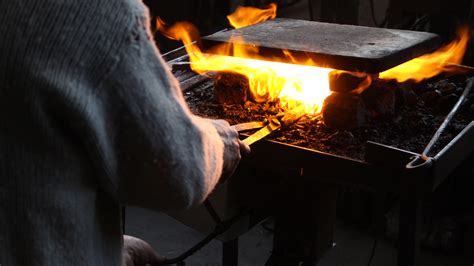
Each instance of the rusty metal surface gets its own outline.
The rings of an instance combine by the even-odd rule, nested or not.
[[[219,32],[203,38],[203,47],[208,48],[219,43],[229,43],[232,36],[236,37],[232,42],[254,47],[260,47],[259,53],[269,60],[279,60],[284,57],[283,50],[287,50],[297,57],[313,59],[319,65],[337,69],[373,73],[378,73],[421,55],[432,51],[438,47],[440,43],[439,38],[436,34],[421,32],[336,24],[289,19],[276,19],[244,28]]]

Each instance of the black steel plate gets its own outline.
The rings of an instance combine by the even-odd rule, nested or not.
[[[277,19],[243,28],[219,32],[203,38],[204,48],[209,48],[219,43],[230,43],[232,36],[240,38],[231,40],[232,42],[260,48],[259,53],[269,60],[278,60],[285,57],[283,50],[287,50],[297,57],[313,59],[319,65],[336,69],[374,73],[379,73],[411,59],[435,50],[440,44],[439,36],[431,33],[380,28],[336,24],[289,19]]]

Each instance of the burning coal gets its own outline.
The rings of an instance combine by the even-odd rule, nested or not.
[[[251,48],[240,45],[236,36],[231,44],[225,44],[216,46],[205,55],[194,42],[198,39],[197,29],[188,23],[177,23],[168,28],[159,19],[157,27],[163,34],[173,39],[183,41],[190,59],[192,71],[203,74],[209,71],[232,72],[244,75],[249,79],[249,86],[251,97],[258,102],[278,100],[283,108],[290,109],[303,106],[306,113],[313,114],[321,111],[323,101],[330,93],[328,79],[328,74],[332,69],[317,67],[310,60],[304,61],[298,61],[288,53],[287,56],[288,62],[298,63],[292,64],[265,61],[258,53],[258,47]],[[276,17],[276,5],[272,4],[267,9],[245,8],[238,8],[236,12],[228,17],[231,24],[235,27],[250,25]],[[234,56],[226,56],[230,54]]]

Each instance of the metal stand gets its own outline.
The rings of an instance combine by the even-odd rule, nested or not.
[[[126,207],[124,204],[122,207],[121,205],[121,210],[122,226],[122,233],[125,234],[125,230],[126,226],[125,227],[126,221]]]
[[[293,196],[292,200],[285,199],[286,204],[281,206],[280,210],[274,215],[275,221],[275,229],[272,255],[267,262],[265,266],[297,266],[301,265],[312,266],[316,265],[324,253],[332,247],[333,243],[333,237],[336,214],[337,187],[335,186],[320,184],[315,184],[288,190]]]
[[[225,266],[238,266],[238,250],[239,252],[238,245],[238,238],[233,240],[225,242],[223,244],[222,265]]]
[[[421,222],[422,217],[421,213],[422,201],[422,196],[416,188],[411,188],[404,191],[401,196],[399,224],[399,234],[398,261],[397,266],[412,266],[416,265],[420,249],[420,244]]]
[[[420,249],[420,243],[422,212],[423,195],[427,189],[424,182],[431,173],[432,169],[432,160],[430,159],[426,160],[421,157],[417,157],[406,166],[405,174],[400,181],[402,181],[400,205],[399,228],[398,266],[412,266],[417,265],[417,261]]]

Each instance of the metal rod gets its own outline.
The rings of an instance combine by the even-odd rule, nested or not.
[[[210,80],[209,77],[208,77],[201,75],[196,75],[194,76],[181,82],[180,83],[181,89],[184,93],[185,92],[202,84]]]
[[[169,64],[172,68],[174,70],[191,69],[192,64],[193,65],[198,66],[196,65],[201,65],[205,66],[209,63],[205,62],[192,62],[188,61],[172,62],[170,60]],[[188,55],[184,56],[187,57],[187,56]]]
[[[461,70],[470,72],[474,72],[474,67],[460,64],[452,63],[446,63],[447,68],[448,67],[457,68]]]
[[[191,63],[187,62],[177,62],[175,63],[171,63],[169,64],[171,68],[173,71],[184,70],[190,70],[191,68]]]
[[[459,109],[469,93],[474,83],[474,78],[469,78],[467,82],[467,84],[463,92],[463,93],[455,105],[450,112],[446,117],[443,122],[434,135],[427,146],[425,148],[421,156],[424,160],[428,160],[428,154],[429,154],[431,150],[439,139],[441,135],[447,127],[450,122]]]
[[[189,57],[188,54],[185,54],[181,56],[176,58],[169,61],[168,60],[168,64],[172,65],[174,64],[178,64],[182,62],[187,62],[189,61]]]

